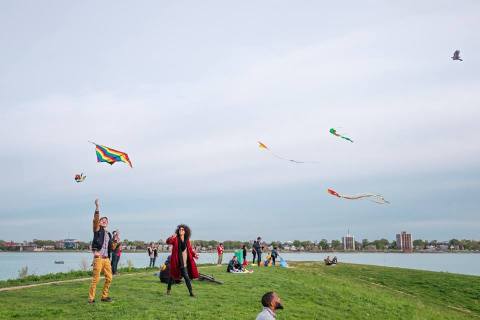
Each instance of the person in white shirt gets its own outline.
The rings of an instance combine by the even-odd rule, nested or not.
[[[266,292],[262,297],[261,301],[263,306],[263,310],[257,315],[256,320],[274,320],[276,317],[276,310],[281,309],[283,309],[283,306],[279,297],[275,292]]]

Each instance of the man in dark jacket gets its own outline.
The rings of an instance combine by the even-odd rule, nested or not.
[[[271,252],[272,266],[275,266],[276,259],[278,256],[278,254],[277,247],[273,247],[272,251]]]
[[[109,289],[112,279],[112,274],[111,263],[109,257],[116,244],[113,240],[111,234],[107,231],[108,221],[108,217],[99,217],[99,200],[96,198],[95,203],[96,208],[95,210],[93,222],[93,232],[92,249],[94,257],[93,266],[93,275],[89,293],[89,303],[94,303],[95,301],[96,287],[100,277],[100,273],[103,272],[105,277],[105,281],[102,293],[101,301],[106,302],[111,302],[112,300],[109,296]]]
[[[257,262],[258,266],[260,267],[262,260],[262,250],[261,237],[257,237],[257,241],[253,243],[253,248],[255,251],[258,259]]]
[[[242,272],[242,267],[240,263],[238,261],[237,256],[233,256],[233,257],[230,261],[227,267],[227,272],[232,273],[238,272]]]

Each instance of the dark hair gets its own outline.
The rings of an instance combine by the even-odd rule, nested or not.
[[[264,307],[270,307],[273,299],[275,295],[275,292],[271,291],[266,293],[262,296],[261,302]]]
[[[260,235],[258,238],[257,236],[257,241],[261,240],[261,239]]]
[[[190,228],[186,225],[185,224],[182,224],[178,225],[175,232],[178,238],[180,236],[179,231],[180,228],[183,228],[185,231],[185,240],[189,240],[190,236],[191,236],[191,232]]]

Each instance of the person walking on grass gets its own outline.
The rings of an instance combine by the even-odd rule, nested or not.
[[[120,238],[120,234],[118,230],[114,230],[112,234],[113,237],[112,250],[111,262],[112,274],[115,275],[117,274],[117,269],[120,258],[122,251],[122,246]]]
[[[93,231],[92,250],[94,255],[91,285],[89,291],[89,297],[88,302],[91,304],[95,302],[96,288],[101,272],[104,272],[105,280],[101,298],[101,302],[111,302],[112,300],[109,296],[109,290],[112,280],[112,272],[111,263],[109,258],[113,247],[116,243],[113,239],[111,234],[107,231],[108,223],[108,217],[100,217],[99,210],[99,200],[95,199],[95,211],[93,221]]]
[[[190,242],[191,231],[189,227],[183,224],[178,225],[174,234],[166,240],[166,244],[172,245],[172,250],[170,262],[170,275],[167,288],[167,295],[171,295],[171,286],[174,281],[180,280],[183,276],[191,297],[194,297],[192,288],[191,279],[197,279],[199,275],[194,259],[198,259],[198,255],[192,248]]]
[[[219,245],[217,247],[217,254],[218,256],[217,265],[221,265],[222,264],[223,254],[224,248],[223,243],[219,243]]]

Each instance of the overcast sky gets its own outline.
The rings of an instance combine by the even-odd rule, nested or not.
[[[0,239],[15,240],[76,238],[90,241],[94,198],[101,198],[101,214],[110,217],[110,229],[121,229],[123,239],[164,240],[180,222],[190,224],[195,239],[251,239],[261,234],[265,240],[338,239],[349,230],[358,239],[393,238],[402,230],[410,231],[415,239],[480,238],[480,36],[480,1],[277,1],[135,1],[0,1],[0,160],[3,171],[0,186]],[[122,163],[111,165],[96,162],[95,151],[89,140],[129,153],[133,169]],[[347,201],[327,195],[327,187],[345,194],[369,192],[381,193],[392,204],[383,206],[367,201]],[[256,146],[258,139],[286,158],[319,161],[314,164],[296,164],[278,160]],[[328,134],[331,126],[355,139],[353,144]],[[82,172],[88,176],[84,183],[75,184],[74,175]],[[454,50],[460,49],[464,62],[450,60]]]

